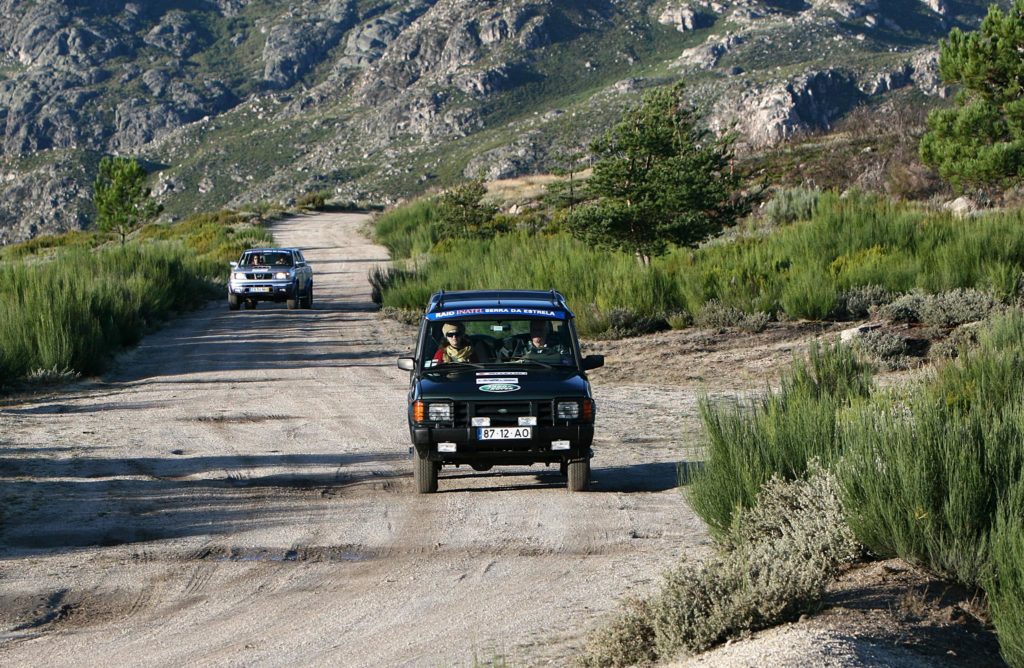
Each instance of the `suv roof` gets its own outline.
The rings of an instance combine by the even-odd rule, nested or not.
[[[443,313],[462,312],[466,315],[472,315],[466,310],[495,308],[536,310],[543,311],[563,311],[566,318],[575,317],[566,304],[564,296],[556,291],[526,290],[481,290],[451,291],[447,292],[442,290],[432,296],[426,309],[428,320],[433,315]]]

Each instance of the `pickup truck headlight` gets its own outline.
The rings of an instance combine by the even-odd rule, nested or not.
[[[287,272],[278,272],[276,273],[275,274],[275,279],[281,280],[288,279],[291,275]]]
[[[233,273],[233,278],[237,280],[245,280],[246,276],[245,273],[241,272],[237,272]]]
[[[453,418],[453,407],[451,403],[429,403],[427,406],[427,416],[428,420],[438,422],[451,422]]]

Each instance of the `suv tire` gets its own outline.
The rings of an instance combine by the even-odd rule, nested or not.
[[[229,310],[234,311],[239,310],[240,306],[240,301],[238,296],[234,294],[228,294],[228,306]]]
[[[438,488],[438,468],[437,464],[426,457],[421,455],[414,450],[413,454],[414,462],[414,477],[418,493],[422,494],[435,493]]]
[[[312,308],[313,300],[313,286],[311,282],[307,286],[306,294],[300,301],[300,307],[304,309],[308,309]]]
[[[567,489],[571,492],[585,491],[589,488],[590,478],[590,459],[586,457],[569,460],[567,467],[567,478],[568,476]]]

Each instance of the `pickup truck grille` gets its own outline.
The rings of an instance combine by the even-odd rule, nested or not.
[[[491,424],[497,426],[518,424],[518,417],[536,416],[539,424],[553,424],[553,410],[551,401],[542,401],[536,402],[489,401],[485,402],[456,402],[456,419],[455,426],[469,426],[471,417],[487,417],[491,419]]]
[[[272,279],[273,275],[272,273],[246,273],[246,279],[251,280],[268,280]]]

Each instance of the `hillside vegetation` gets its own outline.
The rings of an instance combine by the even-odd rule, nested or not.
[[[144,3],[0,0],[0,97],[3,180],[0,191],[0,244],[57,231],[88,228],[96,222],[90,189],[103,156],[129,156],[143,160],[167,217],[297,198],[310,191],[329,191],[336,200],[381,204],[481,175],[489,180],[555,170],[582,150],[648,88],[684,80],[694,101],[709,112],[708,125],[718,133],[734,128],[754,150],[806,132],[828,129],[857,106],[912,92],[923,106],[943,104],[934,55],[936,41],[954,27],[975,28],[989,3],[983,0],[933,1],[811,0],[807,2],[650,0],[381,1],[247,0],[150,0]]]
[[[6,384],[25,379],[41,381],[102,372],[113,353],[138,343],[142,336],[176,313],[196,308],[218,293],[217,286],[226,283],[226,262],[236,258],[244,247],[273,243],[268,231],[242,214],[225,213],[194,216],[174,226],[152,224],[139,230],[127,244],[118,244],[114,234],[80,233],[56,237],[43,237],[21,244],[6,247],[0,255],[0,376]]]

